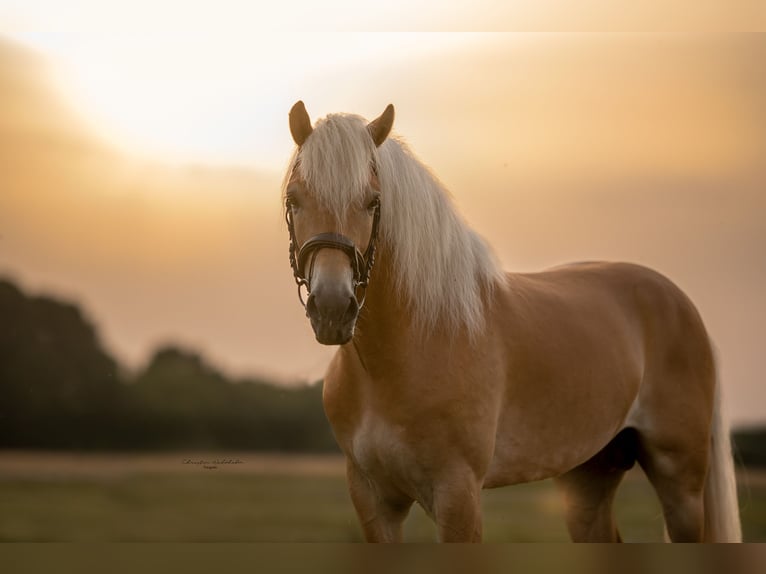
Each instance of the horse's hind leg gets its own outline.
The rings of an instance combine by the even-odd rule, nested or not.
[[[620,433],[601,451],[586,462],[556,479],[565,496],[565,504],[566,520],[571,539],[576,542],[621,542],[621,538],[614,519],[612,508],[617,489],[625,473],[635,462],[637,439],[634,429],[625,429]]]
[[[704,527],[704,510],[703,491],[707,465],[707,448],[696,451],[686,448],[681,445],[661,444],[652,442],[642,435],[640,442],[641,446],[638,457],[639,462],[653,486],[661,502],[669,539],[674,542],[702,542]]]

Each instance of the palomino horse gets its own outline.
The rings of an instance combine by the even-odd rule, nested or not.
[[[667,534],[672,541],[735,541],[741,538],[735,480],[727,426],[722,416],[711,343],[695,306],[671,281],[649,269],[625,263],[581,263],[530,274],[503,273],[486,243],[458,216],[444,187],[398,138],[388,138],[394,118],[393,106],[369,124],[358,115],[331,114],[313,127],[301,101],[290,111],[289,124],[296,148],[284,181],[286,216],[291,241],[290,260],[311,325],[320,344],[340,345],[325,375],[323,405],[338,442],[345,454],[350,495],[367,541],[401,541],[403,521],[416,500],[436,523],[441,541],[477,541],[481,540],[480,490],[553,477],[565,493],[567,526],[573,541],[620,541],[612,512],[613,497],[625,472],[638,460],[661,499]]]

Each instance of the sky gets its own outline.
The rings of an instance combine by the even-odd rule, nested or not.
[[[765,224],[766,198],[765,37],[739,34],[598,34],[346,32],[354,23],[310,7],[292,27],[270,26],[273,19],[297,19],[287,3],[264,20],[251,3],[196,3],[178,19],[179,3],[132,2],[128,4],[32,1],[0,4],[0,81],[17,88],[0,94],[0,275],[12,276],[31,292],[57,294],[83,303],[110,350],[131,367],[140,366],[158,344],[174,340],[194,347],[229,372],[261,374],[283,382],[316,380],[333,351],[316,343],[296,297],[287,258],[287,239],[280,211],[279,185],[293,146],[287,126],[287,111],[301,98],[313,119],[341,110],[373,118],[392,102],[398,111],[394,128],[445,183],[468,222],[489,241],[508,270],[531,271],[574,260],[629,260],[655,267],[679,284],[697,304],[717,346],[732,419],[741,425],[766,419],[766,395],[760,371],[766,310]],[[462,8],[441,18],[460,18]]]
[[[419,58],[446,48],[481,41],[477,35],[431,35],[426,39],[407,34],[389,35],[382,43],[377,36],[357,33],[325,34],[303,34],[297,42],[275,34],[211,37],[191,32],[173,33],[171,38],[164,32],[123,33],[105,38],[102,31],[84,35],[34,33],[23,38],[56,58],[62,94],[86,121],[112,140],[136,152],[176,162],[241,163],[267,169],[280,169],[284,161],[284,150],[291,142],[285,133],[283,102],[311,89],[307,84],[317,83],[323,75],[332,75],[371,61],[387,60],[393,66],[398,59]]]

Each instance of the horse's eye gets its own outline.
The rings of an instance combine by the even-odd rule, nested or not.
[[[299,203],[295,197],[293,196],[287,196],[286,200],[285,201],[286,209],[289,210],[295,210],[299,208],[300,207]]]
[[[368,203],[367,207],[368,213],[369,211],[371,215],[380,205],[380,199],[377,195]]]

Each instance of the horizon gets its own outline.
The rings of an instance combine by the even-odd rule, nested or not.
[[[87,70],[95,60],[75,61],[74,35],[29,45],[0,28],[0,75],[11,89],[0,97],[0,186],[9,192],[0,197],[0,277],[10,276],[25,292],[74,299],[94,322],[105,346],[122,364],[136,367],[164,340],[196,351],[225,373],[249,373],[282,381],[317,380],[334,350],[317,345],[296,298],[287,257],[287,235],[281,216],[279,185],[292,149],[286,114],[296,99],[303,99],[313,122],[330,112],[349,112],[375,118],[390,101],[398,110],[394,128],[452,192],[459,211],[494,249],[506,269],[527,272],[578,259],[625,259],[653,267],[681,286],[700,310],[718,350],[733,423],[740,425],[766,421],[766,394],[757,365],[763,341],[759,328],[766,316],[766,270],[759,263],[766,240],[766,197],[766,78],[753,73],[766,54],[766,41],[760,37],[467,35],[453,37],[333,35],[306,37],[318,45],[295,79],[267,59],[274,54],[262,49],[262,65],[284,75],[284,85],[260,91],[258,81],[240,79],[256,57],[240,49],[219,52],[194,73],[179,74],[175,96],[127,98],[98,110],[82,93],[87,82],[115,80],[96,65],[85,83],[75,87],[71,69]],[[171,50],[147,70],[171,86],[178,53]],[[130,51],[131,38],[124,35],[116,46],[102,45],[101,66],[108,66],[110,54]],[[154,43],[131,55],[134,68],[150,62]],[[167,113],[174,120],[162,123],[152,144],[151,120]],[[219,83],[197,93],[192,80],[204,81],[207,72]],[[359,52],[346,59],[344,38],[358,38]],[[306,49],[302,43],[284,60],[294,65]],[[147,80],[138,71],[121,79],[136,86]],[[106,102],[126,84],[117,83],[102,92]],[[177,94],[186,94],[183,110],[172,110]],[[215,75],[216,62],[229,59],[229,68]],[[401,51],[386,51],[387,39]]]

